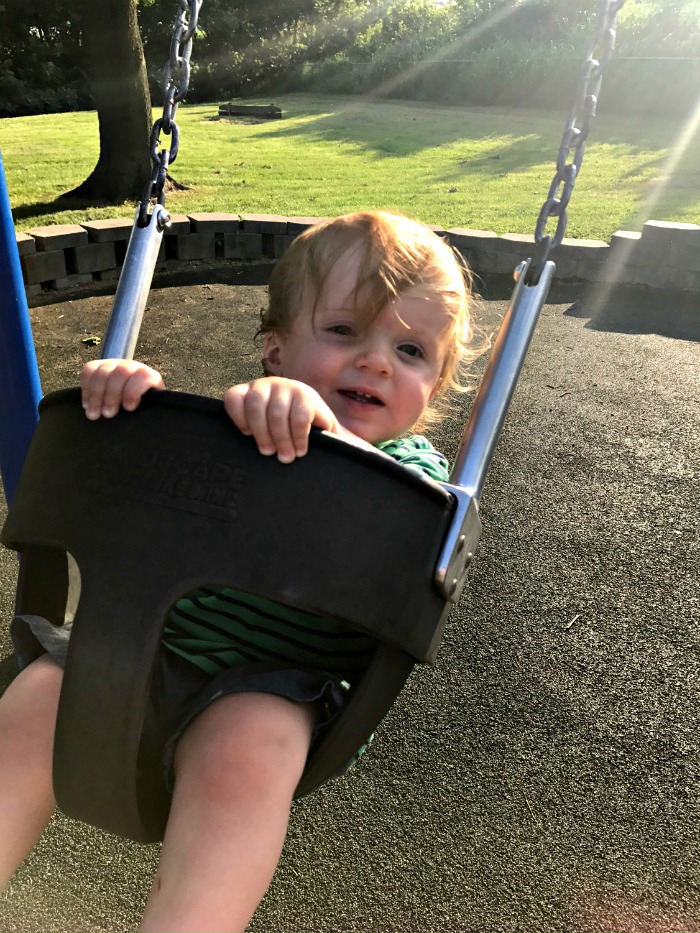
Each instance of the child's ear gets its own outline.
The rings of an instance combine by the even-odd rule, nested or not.
[[[270,331],[265,335],[263,347],[263,361],[266,373],[273,375],[281,375],[281,343],[276,331]]]

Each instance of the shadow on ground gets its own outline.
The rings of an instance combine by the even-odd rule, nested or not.
[[[644,290],[618,287],[610,289],[603,286],[587,289],[585,296],[574,301],[566,314],[587,320],[587,326],[598,330],[634,334],[654,334],[680,340],[700,341],[700,312],[697,295],[693,293],[675,293],[657,290]]]

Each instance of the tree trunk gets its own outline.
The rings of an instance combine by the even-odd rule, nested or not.
[[[98,115],[100,150],[98,163],[89,177],[77,189],[64,196],[86,198],[94,202],[115,203],[140,199],[151,172],[149,138],[152,120],[151,103],[142,43],[137,20],[136,0],[84,0],[81,4],[82,20],[82,42],[85,65]]]

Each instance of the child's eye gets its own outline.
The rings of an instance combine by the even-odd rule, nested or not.
[[[331,333],[337,334],[343,336],[352,336],[354,333],[353,329],[350,325],[344,324],[335,324],[328,327],[327,330]]]
[[[422,349],[418,346],[413,344],[401,344],[398,348],[400,352],[408,356],[415,358],[423,358],[425,354]]]

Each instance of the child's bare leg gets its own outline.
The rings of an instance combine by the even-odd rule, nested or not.
[[[314,706],[294,703],[278,696],[259,693],[239,693],[220,698],[200,714],[181,739],[176,752],[175,765],[176,780],[172,807],[159,866],[140,930],[172,933],[232,931],[243,931],[271,881],[284,842],[293,793],[303,771],[315,722]]]
[[[0,700],[0,891],[4,888],[15,870],[35,845],[49,820],[55,806],[52,784],[52,760],[55,723],[63,672],[59,666],[47,656],[43,656],[23,670],[8,688]]]

